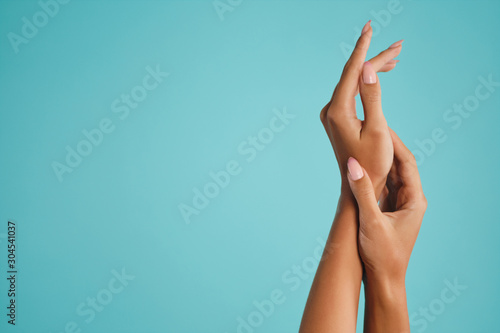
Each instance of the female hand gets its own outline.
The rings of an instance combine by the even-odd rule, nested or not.
[[[365,26],[353,52],[345,66],[340,80],[334,91],[331,101],[322,109],[320,117],[334,149],[341,173],[343,182],[343,188],[347,188],[345,167],[350,156],[357,158],[364,166],[371,178],[376,188],[376,192],[380,193],[385,186],[386,178],[393,161],[393,149],[389,130],[382,111],[380,86],[376,71],[391,71],[398,61],[392,59],[401,52],[401,41],[395,43],[368,62],[365,62],[366,55],[372,35],[372,30],[369,21]],[[358,92],[358,84],[364,111],[364,121],[359,120],[356,115],[356,108],[355,97]]]
[[[415,158],[393,130],[389,130],[394,148],[394,163],[387,181],[387,189],[379,207],[375,190],[370,177],[365,170],[353,157],[348,160],[348,177],[350,186],[358,204],[359,210],[359,251],[368,278],[374,277],[378,280],[386,280],[403,282],[410,256],[418,234],[427,205],[427,201],[423,192]]]
[[[329,237],[326,242],[324,252],[319,264],[307,301],[299,332],[309,333],[332,332],[354,332],[356,328],[359,297],[363,269],[358,250],[358,215],[357,206],[346,179],[346,164],[349,156],[355,156],[368,165],[372,176],[380,182],[381,191],[393,160],[393,149],[387,125],[383,116],[380,104],[380,86],[376,75],[376,71],[391,71],[398,61],[392,59],[401,51],[401,42],[396,43],[372,59],[365,66],[365,76],[368,83],[363,83],[360,77],[373,30],[367,22],[350,58],[345,65],[341,78],[330,101],[323,109],[320,116],[333,147],[342,173],[342,193]],[[365,122],[356,119],[355,98],[358,92],[358,84],[365,110]]]

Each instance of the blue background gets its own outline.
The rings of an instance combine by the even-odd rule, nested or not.
[[[219,16],[212,1],[70,1],[15,52],[7,34],[21,34],[23,16],[31,20],[42,9],[36,1],[1,1],[0,6],[0,239],[2,332],[63,332],[67,322],[74,322],[82,332],[237,332],[237,317],[246,318],[256,309],[252,302],[268,299],[275,288],[283,291],[285,299],[253,332],[297,332],[313,274],[291,283],[282,277],[313,254],[319,239],[326,239],[336,208],[340,178],[335,158],[318,114],[329,99],[346,59],[341,45],[352,45],[364,23],[372,18],[375,30],[368,57],[372,57],[400,38],[405,40],[396,70],[381,75],[384,111],[390,125],[418,156],[418,143],[429,139],[433,130],[441,127],[447,138],[419,158],[420,170],[429,206],[407,273],[408,305],[414,332],[494,332],[498,326],[500,230],[498,204],[500,189],[499,118],[500,95],[499,86],[455,129],[443,118],[444,112],[474,93],[481,76],[499,82],[500,1],[400,1],[398,13],[384,18],[389,1],[244,1]],[[223,170],[231,159],[238,162],[242,170],[187,224],[179,210],[179,204],[192,205],[194,190],[212,181],[208,173]],[[65,163],[67,145],[75,149],[85,130],[95,129],[103,118],[109,118],[115,127],[75,169],[58,180],[51,163]],[[8,218],[18,222],[18,312],[16,328],[7,324],[6,238]],[[111,109],[113,101],[142,83],[149,66],[170,74],[123,120]],[[135,276],[89,324],[75,311],[79,305],[108,287],[112,269]],[[268,126],[276,108],[296,116],[249,163],[237,147]],[[455,279],[467,288],[442,310],[439,305],[442,290]],[[433,320],[425,319],[418,311],[433,304],[439,312]],[[362,299],[357,330],[362,331]]]

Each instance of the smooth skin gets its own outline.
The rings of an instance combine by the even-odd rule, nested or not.
[[[406,299],[405,276],[412,250],[416,241],[427,205],[427,201],[424,195],[415,159],[412,154],[392,129],[391,134],[394,150],[394,163],[389,174],[386,191],[379,205],[375,193],[375,189],[365,169],[353,157],[348,160],[348,177],[350,186],[355,197],[359,208],[359,232],[358,237],[359,251],[365,270],[365,319],[364,324],[365,332],[410,332],[409,322]]]
[[[397,61],[393,59],[401,52],[401,41],[395,43],[368,62],[365,62],[366,55],[373,34],[369,22],[366,24],[351,56],[345,66],[330,102],[322,109],[320,116],[333,148],[339,165],[342,183],[337,211],[305,308],[300,328],[300,333],[355,332],[361,280],[365,266],[365,292],[367,293],[367,309],[365,309],[365,332],[379,332],[379,327],[386,325],[389,318],[393,321],[396,314],[400,320],[395,320],[396,323],[407,323],[407,310],[399,310],[403,304],[406,308],[403,267],[406,272],[405,256],[402,255],[395,270],[387,269],[387,263],[381,264],[393,255],[391,251],[395,249],[390,243],[384,252],[378,248],[380,242],[402,243],[397,232],[377,232],[378,229],[367,227],[372,226],[369,219],[376,218],[376,221],[382,221],[381,215],[376,215],[371,202],[365,198],[372,197],[380,214],[390,214],[393,222],[403,218],[404,213],[383,213],[377,204],[377,198],[382,197],[381,206],[385,212],[392,209],[398,211],[404,207],[399,204],[407,202],[407,206],[413,203],[405,201],[414,186],[407,187],[408,180],[403,181],[400,174],[408,175],[405,172],[409,168],[401,169],[402,164],[407,165],[407,156],[403,153],[402,143],[387,125],[381,106],[381,90],[376,72],[386,72],[395,68]],[[355,97],[359,91],[362,100],[365,119],[363,122],[356,117]],[[359,166],[357,176],[353,178],[347,169]],[[404,324],[396,324],[397,332],[405,332]],[[380,253],[390,252],[391,256],[379,257]],[[410,255],[414,239],[409,250],[403,253]],[[365,208],[361,219],[361,203]],[[373,238],[376,234],[381,240]]]

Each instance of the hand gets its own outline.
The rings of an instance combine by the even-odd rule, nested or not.
[[[363,164],[375,185],[378,195],[386,184],[386,177],[391,167],[393,160],[393,149],[389,130],[382,111],[380,86],[376,71],[391,71],[396,65],[397,61],[392,59],[401,52],[401,41],[395,43],[368,62],[365,62],[366,55],[372,35],[372,30],[368,22],[363,29],[362,33],[350,58],[345,65],[341,78],[335,89],[331,100],[321,111],[320,117],[334,149],[341,173],[343,182],[343,189],[348,188],[346,178],[346,171],[347,159],[351,156],[356,158]],[[356,106],[355,97],[358,92],[358,84],[364,111],[365,120],[361,121],[356,116]]]
[[[353,157],[348,160],[348,177],[350,186],[358,204],[359,210],[359,253],[364,264],[367,277],[400,282],[404,280],[409,259],[418,234],[427,205],[427,201],[423,192],[415,158],[393,130],[389,130],[394,148],[394,163],[388,178],[386,193],[381,202],[385,209],[390,211],[382,212],[378,204],[371,178],[366,171]]]
[[[358,209],[346,178],[346,164],[349,156],[355,156],[368,165],[372,176],[380,179],[380,192],[385,185],[385,180],[392,164],[393,156],[392,142],[380,105],[380,88],[376,72],[386,72],[395,68],[397,60],[392,59],[400,53],[401,42],[396,43],[370,60],[370,64],[365,65],[367,78],[374,79],[375,83],[367,84],[360,82],[360,77],[373,30],[366,24],[353,52],[346,64],[340,80],[329,103],[323,109],[320,116],[333,147],[342,173],[343,185],[342,193],[332,227],[307,300],[300,328],[300,333],[339,332],[354,332],[356,328],[360,289],[363,270],[358,250]],[[364,106],[366,122],[356,119],[355,98],[358,92],[358,84]],[[378,129],[380,122],[384,125]]]

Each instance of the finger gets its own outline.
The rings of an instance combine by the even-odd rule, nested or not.
[[[382,111],[381,98],[381,90],[379,80],[373,65],[369,62],[365,62],[363,66],[363,71],[359,80],[360,90],[360,95],[363,106],[365,120],[364,125],[367,130],[371,128],[380,128],[386,126],[386,121]]]
[[[403,39],[399,41],[394,43],[388,48],[369,60],[373,67],[376,72],[388,72],[396,67],[396,64],[400,61],[393,59],[401,53]],[[356,94],[356,96],[358,92],[358,88]]]
[[[375,71],[379,72],[388,72],[395,68],[397,63],[399,62],[399,60],[395,60],[394,59],[390,60],[385,64],[378,70]],[[374,67],[376,70],[375,66]]]
[[[395,68],[397,63],[400,61],[398,60],[392,59],[387,62],[387,63],[382,65],[382,67],[378,67],[381,65],[374,66],[375,71],[378,72],[388,72]],[[356,96],[359,92],[359,84],[358,87],[356,90]],[[370,62],[371,64],[371,59]]]
[[[370,221],[380,214],[380,211],[371,180],[366,172],[355,158],[351,157],[347,161],[348,171],[348,180],[352,191],[358,204],[360,215],[360,220],[366,220]]]
[[[355,110],[355,97],[357,93],[358,79],[361,73],[362,67],[365,60],[367,51],[369,47],[372,35],[372,29],[369,21],[363,29],[363,33],[359,38],[353,51],[345,66],[338,84],[337,84],[332,101],[334,105],[339,106],[339,111],[347,113],[344,115],[351,117],[356,117]]]
[[[401,176],[401,181],[406,188],[412,189],[420,194],[422,193],[422,189],[420,177],[418,169],[414,155],[411,152],[404,144],[397,134],[393,130],[389,128],[394,148],[394,154],[395,160],[398,166],[398,174],[400,178]]]
[[[399,55],[402,49],[402,44],[403,40],[399,40],[401,41],[396,42],[380,53],[376,56],[369,60],[369,61],[373,66],[375,70],[375,71],[379,72],[381,68],[392,60]]]
[[[402,44],[403,40],[394,43],[388,48],[369,60],[376,72],[387,72],[394,69],[399,60],[392,59],[398,56],[402,49]],[[358,93],[358,87],[356,87],[356,91],[354,95],[356,96]],[[335,90],[334,93],[335,96]]]

